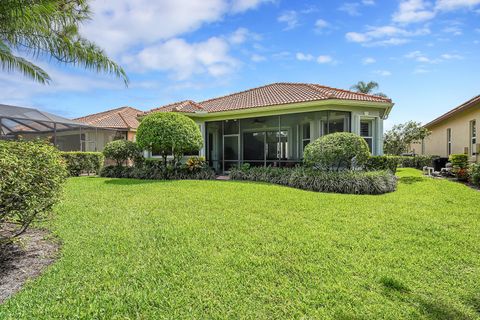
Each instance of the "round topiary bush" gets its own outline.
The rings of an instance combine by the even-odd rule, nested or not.
[[[108,143],[105,147],[103,151],[105,158],[110,159],[116,161],[117,166],[121,166],[129,160],[137,161],[142,157],[141,153],[141,149],[138,147],[136,143],[131,141],[125,140],[115,140]]]
[[[199,128],[192,119],[180,114],[174,113],[167,113],[159,112],[145,116],[142,120],[137,131],[137,143],[141,148],[161,154],[164,160],[164,164],[167,165],[167,155],[174,155],[174,164],[182,157],[184,153],[197,151],[203,146],[203,139]]]
[[[330,171],[338,171],[344,169],[352,169],[356,167],[362,167],[366,162],[370,155],[368,144],[366,142],[362,137],[353,133],[340,132],[323,136],[311,143],[305,148],[304,155],[304,161],[306,165],[320,169]]]

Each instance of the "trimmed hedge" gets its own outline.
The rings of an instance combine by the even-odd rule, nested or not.
[[[136,167],[105,166],[100,173],[101,177],[120,178],[149,179],[150,180],[212,180],[216,178],[215,172],[205,164],[203,160],[199,158],[190,162],[195,162],[195,166],[192,166],[187,160],[187,164],[175,169],[172,165],[165,168],[161,159],[145,159],[143,165]]]
[[[392,156],[371,156],[367,161],[365,164],[365,170],[370,171],[381,171],[388,170],[395,174],[396,173],[399,162],[399,161],[398,157]]]
[[[410,168],[423,169],[424,166],[433,167],[433,164],[434,160],[439,158],[439,156],[433,155],[428,155],[406,156],[400,156],[388,155],[388,157],[389,157],[397,159],[399,168],[400,167],[406,168]]]
[[[382,194],[395,191],[397,184],[397,178],[389,171],[374,171],[370,172],[356,171],[341,171],[337,172],[331,171],[323,171],[302,167],[288,168],[256,167],[250,168],[235,168],[230,171],[230,179],[235,180],[260,181],[311,191],[350,194]]]
[[[475,185],[478,186],[480,186],[480,164],[476,163],[474,163],[469,166],[468,173],[470,177],[470,182]]]
[[[129,160],[135,163],[144,161],[143,160],[142,150],[138,147],[137,143],[132,141],[126,140],[115,140],[108,143],[103,150],[103,154],[106,159],[110,159],[115,161],[118,166],[127,165]]]
[[[55,147],[44,142],[36,141],[0,141],[0,232],[0,243],[24,232],[33,221],[40,215],[50,212],[53,206],[60,198],[64,181],[67,176],[67,172],[59,152]]]
[[[83,173],[92,173],[99,174],[101,169],[104,164],[104,155],[100,152],[61,152],[61,156],[62,156],[66,164],[66,166],[70,176],[78,176]]]
[[[338,171],[348,169],[354,169],[358,167],[362,167],[368,159],[370,155],[368,144],[366,142],[362,137],[353,133],[343,132],[336,132],[338,133],[329,134],[321,137],[306,146],[304,153],[304,161],[306,165],[318,169],[332,171]]]

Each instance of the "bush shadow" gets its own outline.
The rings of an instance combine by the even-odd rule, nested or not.
[[[422,177],[412,177],[408,176],[406,177],[400,177],[399,180],[400,183],[407,184],[409,185],[421,182],[423,182],[426,180]]]

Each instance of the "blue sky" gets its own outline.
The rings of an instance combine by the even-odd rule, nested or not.
[[[93,20],[82,28],[82,33],[105,49],[107,53],[125,68],[131,80],[129,87],[125,88],[120,80],[47,61],[36,61],[50,73],[54,81],[48,86],[37,85],[17,74],[0,72],[0,102],[35,107],[69,117],[75,117],[125,105],[145,110],[183,99],[201,100],[274,82],[309,82],[347,89],[359,80],[376,81],[380,84],[380,90],[392,98],[396,105],[387,123],[387,127],[410,119],[426,122],[480,93],[480,0],[429,0],[384,1],[374,0],[330,1],[245,0],[119,0],[115,1],[95,0],[92,4]]]

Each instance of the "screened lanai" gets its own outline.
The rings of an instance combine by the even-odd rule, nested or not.
[[[16,140],[21,139],[26,140],[43,139],[49,141],[62,151],[102,151],[105,144],[115,139],[119,133],[115,130],[99,128],[75,121],[46,112],[31,108],[6,105],[0,104],[0,139],[5,140]]]

